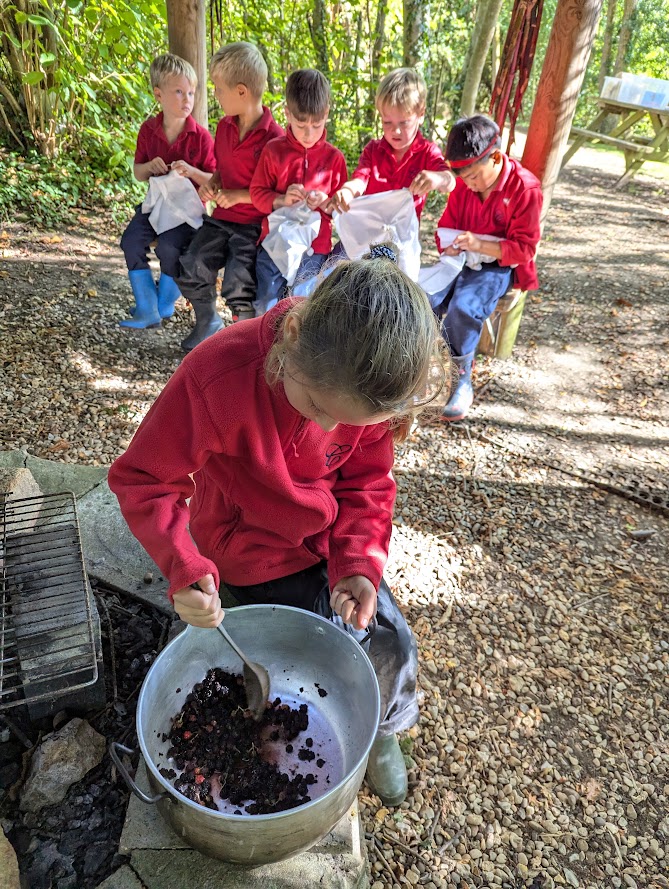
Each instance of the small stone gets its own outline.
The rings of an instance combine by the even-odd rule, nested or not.
[[[483,822],[483,816],[479,814],[471,813],[466,816],[466,821],[468,825],[475,826],[480,826]]]
[[[146,585],[153,583],[153,573],[152,571],[148,571],[144,574],[143,581]]]

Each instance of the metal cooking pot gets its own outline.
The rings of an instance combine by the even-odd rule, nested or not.
[[[326,619],[303,610],[285,606],[253,605],[226,610],[225,627],[248,656],[266,666],[271,676],[271,697],[293,705],[308,704],[309,727],[304,734],[313,738],[313,750],[327,763],[318,770],[314,763],[292,762],[303,773],[311,771],[318,776],[318,782],[310,788],[311,801],[288,811],[264,815],[232,814],[235,807],[221,802],[222,811],[216,812],[185,799],[158,771],[174,765],[166,758],[170,742],[161,739],[170,732],[172,718],[179,712],[187,695],[212,666],[240,674],[241,662],[216,631],[189,626],[162,651],[149,670],[140,693],[136,717],[138,738],[154,797],[148,797],[131,781],[132,790],[145,802],[154,803],[175,832],[195,848],[209,856],[243,865],[258,865],[282,860],[310,848],[329,832],[353,803],[365,772],[369,751],[375,737],[380,717],[380,694],[374,670],[363,648],[354,638]],[[112,745],[112,757],[120,765],[117,750],[121,745]],[[300,734],[294,741],[295,748],[305,740]],[[280,768],[288,764],[279,757]],[[279,747],[285,758],[285,743]]]

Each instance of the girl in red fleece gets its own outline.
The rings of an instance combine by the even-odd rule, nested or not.
[[[310,299],[286,299],[262,317],[232,325],[201,344],[184,360],[141,424],[127,452],[113,464],[108,478],[130,528],[170,581],[169,592],[180,618],[199,627],[216,627],[224,617],[218,592],[221,580],[241,604],[277,603],[310,609],[363,631],[376,612],[378,627],[371,640],[370,656],[378,676],[384,714],[368,765],[368,780],[387,805],[399,805],[407,791],[407,776],[396,735],[417,721],[415,640],[382,577],[390,540],[395,493],[393,439],[403,436],[415,412],[430,400],[425,394],[431,369],[440,360],[438,327],[425,293],[396,266],[392,248],[380,244],[367,259],[342,263],[319,285]]]

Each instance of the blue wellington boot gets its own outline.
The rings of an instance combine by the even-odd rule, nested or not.
[[[449,400],[442,412],[441,418],[447,422],[451,422],[463,419],[467,414],[474,400],[474,395],[471,377],[474,352],[464,356],[453,356],[453,360],[457,368],[458,376],[457,382]]]
[[[391,734],[386,736],[377,736],[371,748],[367,765],[366,776],[367,783],[386,806],[398,806],[405,800],[408,790],[408,777],[404,758],[396,734]]]
[[[158,284],[157,295],[158,293],[158,311],[161,318],[166,319],[172,317],[175,307],[175,303],[181,294],[175,279],[161,272]]]
[[[126,328],[141,329],[160,326],[161,318],[158,311],[158,292],[150,269],[130,270],[128,275],[136,303],[136,307],[132,318],[120,321],[119,326]]]

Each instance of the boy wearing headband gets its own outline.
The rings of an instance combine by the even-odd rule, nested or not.
[[[459,121],[452,127],[447,140],[446,159],[458,179],[437,226],[462,231],[449,247],[442,248],[437,236],[438,249],[450,257],[467,250],[495,258],[475,270],[466,266],[437,301],[432,300],[435,311],[442,319],[442,333],[448,344],[459,371],[458,383],[442,414],[444,421],[462,420],[474,400],[471,379],[472,365],[484,322],[492,313],[511,283],[524,291],[538,288],[535,257],[540,238],[541,188],[538,179],[518,162],[502,153],[499,127],[483,114]],[[496,236],[500,241],[481,240],[480,235]]]

